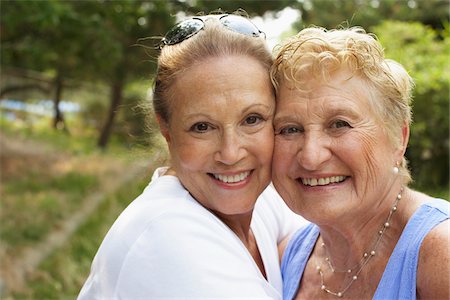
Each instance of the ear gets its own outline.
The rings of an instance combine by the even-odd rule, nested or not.
[[[161,134],[162,134],[168,144],[170,145],[170,141],[171,141],[170,137],[170,133],[169,128],[167,122],[163,120],[161,116],[158,114],[157,113],[156,118],[157,122],[159,126]]]
[[[409,125],[407,121],[404,121],[402,128],[400,144],[397,150],[397,152],[396,154],[401,158],[403,157],[406,151],[409,140],[410,130]]]

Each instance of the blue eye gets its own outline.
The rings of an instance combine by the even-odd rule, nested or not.
[[[332,123],[331,127],[334,128],[338,129],[340,128],[349,127],[351,128],[350,124],[347,122],[342,120],[338,120],[333,123]]]
[[[202,133],[208,131],[209,128],[210,130],[210,126],[206,123],[201,122],[199,123],[195,123],[190,129],[190,130],[195,132]]]

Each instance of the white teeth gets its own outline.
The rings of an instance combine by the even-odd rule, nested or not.
[[[314,186],[321,185],[319,186],[326,185],[332,183],[342,182],[346,177],[344,176],[331,176],[333,177],[319,178],[320,179],[312,178],[302,178],[301,180],[304,185]]]
[[[216,179],[226,183],[234,183],[239,182],[243,180],[249,176],[250,172],[251,171],[247,171],[239,174],[227,176],[228,175],[217,174],[213,174],[213,175]]]

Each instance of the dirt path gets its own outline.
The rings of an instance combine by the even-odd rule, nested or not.
[[[66,168],[71,168],[75,166],[83,166],[84,170],[110,174],[106,176],[99,174],[102,179],[98,188],[84,199],[78,210],[56,226],[45,238],[30,248],[22,249],[17,257],[2,258],[0,269],[0,293],[22,290],[26,283],[26,277],[37,269],[40,263],[56,250],[65,244],[80,225],[84,223],[91,214],[95,212],[98,207],[106,197],[133,180],[141,176],[148,176],[149,170],[155,163],[159,164],[164,155],[161,151],[149,159],[140,159],[133,162],[129,162],[124,166],[121,162],[114,166],[110,161],[103,161],[101,157],[92,157],[85,161],[81,158],[73,158],[64,153],[54,153],[50,147],[36,142],[11,138],[6,136],[0,132],[0,157],[2,182],[6,178],[10,179],[21,174],[24,168],[29,169],[52,168],[57,171]],[[5,253],[0,248],[0,255]]]

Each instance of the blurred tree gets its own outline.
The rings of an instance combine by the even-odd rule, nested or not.
[[[449,100],[450,67],[448,63],[450,51],[450,38],[448,30],[438,31],[419,23],[408,23],[397,21],[385,21],[373,28],[381,43],[385,46],[386,56],[400,62],[408,71],[415,81],[416,86],[414,91],[413,110],[413,120],[410,141],[407,156],[410,161],[412,172],[417,186],[430,188],[448,186],[449,178]]]
[[[12,67],[45,72],[53,77],[55,108],[55,127],[64,127],[64,119],[58,104],[62,96],[64,87],[71,83],[71,87],[83,81],[107,83],[110,88],[109,107],[97,142],[100,148],[106,147],[113,128],[115,116],[120,109],[126,86],[136,80],[150,78],[156,66],[154,57],[158,54],[154,43],[145,50],[149,56],[144,56],[142,47],[134,47],[140,38],[163,35],[176,21],[175,14],[180,11],[184,11],[188,14],[194,14],[201,11],[208,12],[219,9],[230,12],[242,8],[252,15],[279,10],[296,0],[268,1],[236,1],[172,0],[164,1],[160,0],[148,1],[139,0],[121,1],[104,0],[82,1],[6,1],[1,2],[1,47],[2,67]]]
[[[99,147],[106,147],[115,115],[120,106],[123,90],[126,83],[142,76],[148,76],[155,65],[143,64],[142,49],[133,46],[139,38],[162,32],[175,21],[169,12],[168,1],[62,1],[50,0],[48,1],[1,1],[1,47],[2,66],[45,72],[52,75],[54,84],[55,114],[54,126],[65,128],[63,115],[59,109],[59,104],[65,83],[70,79],[78,79],[78,82],[85,81],[107,82],[110,87],[110,107],[100,134],[98,142]],[[22,86],[21,88],[43,88],[36,86]],[[13,89],[6,87],[2,93]]]
[[[30,2],[20,1],[3,1],[1,8],[1,48],[2,66],[35,70],[49,73],[53,79],[54,99],[54,116],[53,127],[67,130],[63,115],[59,107],[63,91],[64,81],[73,75],[73,71],[80,62],[79,55],[82,50],[79,44],[81,29],[85,24],[71,9],[65,2],[49,1],[34,1]]]
[[[386,19],[390,20],[415,21],[428,25],[434,28],[438,28],[442,29],[445,22],[449,20],[449,0],[338,0],[334,1],[330,0],[303,0],[297,2],[293,7],[298,8],[302,14],[302,18],[294,27],[301,28],[306,27],[312,24],[328,28],[335,28],[338,26],[361,26],[368,29]]]
[[[99,20],[97,34],[108,37],[114,42],[112,45],[115,55],[112,59],[108,54],[98,60],[102,61],[95,65],[101,67],[102,72],[96,72],[97,76],[106,81],[110,87],[110,105],[99,136],[98,145],[102,148],[106,148],[113,126],[115,117],[121,105],[126,84],[142,77],[147,77],[154,70],[155,64],[143,64],[144,60],[141,47],[133,47],[140,38],[159,35],[175,21],[169,12],[171,8],[171,3],[166,1],[100,1],[94,2],[77,2],[77,7],[85,16],[89,14]],[[156,51],[150,50],[150,55],[155,55]]]
[[[225,12],[230,13],[242,9],[244,10],[251,16],[259,15],[260,16],[267,12],[271,12],[274,13],[288,6],[295,4],[298,0],[267,0],[263,1],[249,0],[245,1],[241,0],[230,0],[226,1],[222,0],[197,0],[192,2],[192,6],[185,8],[185,11],[194,14],[201,12],[208,13],[219,9]]]

